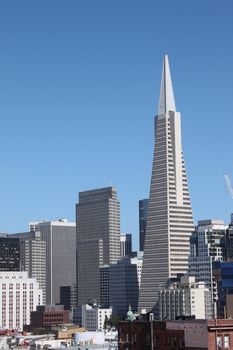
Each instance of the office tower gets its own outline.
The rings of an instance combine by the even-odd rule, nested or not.
[[[100,301],[99,303],[101,307],[105,308],[109,308],[110,306],[110,294],[109,277],[109,273],[110,269],[109,265],[105,265],[100,267]]]
[[[197,282],[204,281],[206,286],[211,292],[212,303],[214,304],[216,302],[217,296],[216,286],[214,282],[213,275],[213,265],[212,267],[214,261],[222,261],[224,257],[225,251],[225,240],[227,228],[223,221],[219,220],[202,220],[198,221],[198,225],[190,238],[190,248],[189,265],[188,274],[195,277]],[[217,310],[212,310],[213,314]]]
[[[93,299],[99,303],[100,297],[100,267],[107,264],[108,265],[116,262],[120,257],[120,206],[117,197],[116,189],[111,187],[79,192],[79,202],[76,206],[77,228],[77,285],[78,305],[88,304]]]
[[[196,319],[206,319],[211,318],[212,314],[208,315],[209,305],[211,302],[211,297],[209,289],[205,287],[204,282],[196,282],[194,277],[183,275],[178,282],[172,283],[168,286],[160,287],[159,294],[159,312],[161,320],[174,320],[178,317],[189,316],[195,316]]]
[[[142,254],[138,254],[138,256],[134,258],[131,258],[127,256],[120,260],[115,264],[110,265],[109,274],[110,298],[110,304],[113,309],[113,314],[123,317],[125,317],[128,310],[130,304],[133,311],[137,311],[138,305],[138,300],[140,284],[141,280],[142,260]]]
[[[39,288],[42,290],[43,294],[42,304],[46,303],[46,266],[47,268],[46,259],[46,242],[41,239],[41,233],[38,231],[31,232],[26,232],[22,233],[12,234],[12,237],[18,237],[20,244],[20,271],[27,271],[29,278],[35,278],[39,284]]]
[[[19,239],[7,234],[0,234],[0,271],[20,271],[20,250]]]
[[[155,118],[155,141],[150,192],[146,226],[146,233],[144,247],[144,257],[142,273],[142,279],[139,300],[139,310],[148,311],[153,310],[156,316],[156,306],[158,298],[158,289],[160,285],[168,282],[170,278],[176,277],[178,273],[186,273],[188,266],[189,244],[189,239],[194,227],[186,174],[183,156],[181,140],[181,124],[180,113],[176,111],[169,65],[168,58],[165,54],[163,65],[159,105],[158,114]]]
[[[213,276],[217,291],[217,318],[233,318],[233,261],[223,261],[225,262],[217,261],[213,261]]]
[[[145,236],[146,228],[146,224],[148,207],[149,199],[142,199],[144,200],[139,200],[139,245],[140,251],[143,251],[144,249]]]
[[[46,281],[46,304],[60,303],[60,286],[71,286],[76,283],[76,227],[75,223],[66,221],[64,218],[57,221],[40,221],[29,224],[31,230],[40,232],[42,240],[46,242],[46,262],[47,266]]]
[[[132,253],[132,235],[130,234],[121,234],[120,237],[120,253],[121,257],[128,256]]]
[[[27,272],[0,272],[0,328],[11,329],[16,329],[23,330],[23,325],[30,325],[30,315],[31,311],[36,310],[36,306],[41,304],[42,298],[42,290],[40,290],[36,279],[32,278],[28,278]]]

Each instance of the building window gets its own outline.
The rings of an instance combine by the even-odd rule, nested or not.
[[[217,336],[217,348],[218,350],[222,349],[222,337],[221,336]]]
[[[229,336],[230,335],[224,335],[224,348],[229,348],[230,347]]]

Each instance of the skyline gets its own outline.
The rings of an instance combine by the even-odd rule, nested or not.
[[[62,1],[41,2],[37,5],[25,0],[19,4],[0,3],[0,42],[1,46],[0,69],[1,161],[2,167],[0,187],[1,198],[0,211],[0,232],[18,232],[27,230],[29,221],[45,219],[52,220],[62,217],[75,221],[75,204],[78,200],[78,192],[108,186],[112,183],[117,188],[121,209],[121,231],[133,234],[134,245],[138,247],[138,200],[148,197],[153,153],[153,120],[158,107],[160,78],[163,55],[168,52],[176,98],[177,110],[182,112],[182,129],[184,155],[186,162],[194,221],[211,218],[224,219],[228,224],[233,207],[233,201],[226,189],[223,176],[225,172],[233,179],[233,163],[230,157],[233,146],[232,132],[233,128],[232,103],[233,88],[232,77],[233,48],[230,44],[233,31],[232,17],[233,5],[226,1],[222,7],[217,1],[208,1],[200,7],[193,0],[187,6],[183,0],[173,5],[166,1],[144,5],[138,1],[120,2],[111,5],[105,0],[96,4],[71,1],[68,8]],[[157,15],[161,13],[167,13],[166,26]],[[178,19],[172,22],[175,13]]]

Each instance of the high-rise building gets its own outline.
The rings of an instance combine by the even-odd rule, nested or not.
[[[180,113],[176,109],[170,72],[168,56],[164,56],[159,105],[158,114],[155,118],[155,140],[154,153],[149,201],[147,217],[144,250],[144,258],[142,272],[142,279],[139,298],[139,310],[144,310],[148,311],[153,310],[156,316],[156,306],[158,299],[158,290],[160,285],[166,283],[169,279],[177,276],[177,274],[186,273],[188,267],[189,245],[189,239],[194,227],[189,193],[181,142],[181,122]]]
[[[109,265],[116,262],[120,257],[120,205],[117,199],[117,194],[116,189],[111,187],[79,192],[79,202],[76,206],[77,228],[77,287],[78,305],[83,305],[88,303],[92,300],[100,301],[100,267],[104,265]]]
[[[12,237],[17,237],[20,242],[20,271],[27,271],[29,278],[35,278],[39,284],[39,288],[42,289],[43,294],[43,298],[42,303],[46,303],[46,271],[47,267],[46,260],[46,242],[41,239],[41,233],[38,231],[34,231],[30,232],[26,232],[22,233],[12,234]]]
[[[140,251],[143,251],[144,249],[145,236],[146,228],[146,224],[148,207],[149,199],[142,199],[144,200],[139,200],[139,245]]]
[[[217,299],[217,292],[215,283],[213,277],[213,261],[221,261],[224,259],[225,249],[225,239],[226,235],[227,227],[222,220],[202,220],[198,221],[198,225],[193,233],[190,238],[190,246],[189,267],[188,274],[195,277],[197,282],[204,281],[205,285],[211,292],[211,299],[214,306]],[[216,310],[212,309],[213,316],[216,312]]]
[[[47,267],[46,278],[46,304],[60,303],[60,286],[73,286],[76,282],[76,225],[72,222],[63,219],[56,221],[41,221],[30,223],[30,230],[39,231],[41,235],[41,240],[46,241],[46,263]]]
[[[233,316],[233,261],[223,261],[225,262],[217,261],[213,261],[213,275],[217,290],[217,318],[232,318]]]
[[[109,280],[109,276],[110,266],[108,265],[104,265],[100,267],[100,301],[99,303],[101,307],[105,308],[109,308],[110,306],[110,291]]]
[[[120,237],[120,251],[121,257],[128,256],[132,253],[132,235],[130,234],[121,234]]]
[[[209,308],[210,303],[211,305],[211,297],[209,289],[205,287],[204,282],[196,282],[194,277],[185,275],[180,278],[180,282],[172,283],[168,286],[161,287],[159,293],[159,311],[161,320],[170,320],[174,319],[174,320],[178,317],[194,316],[198,319],[206,319],[211,318],[212,314],[208,314]]]
[[[121,259],[115,264],[110,265],[109,272],[110,305],[113,307],[113,314],[123,317],[125,317],[128,310],[129,305],[131,305],[133,312],[137,311],[138,305],[138,300],[140,284],[141,280],[142,262],[142,255],[140,252],[137,257],[131,258],[127,256]]]
[[[28,278],[28,272],[0,272],[0,328],[11,329],[16,329],[23,330],[23,325],[30,325],[30,313],[36,309],[37,305],[40,305],[42,301],[42,290],[40,290],[36,279],[32,278]]]
[[[8,234],[0,234],[0,271],[20,271],[20,246],[19,239]]]

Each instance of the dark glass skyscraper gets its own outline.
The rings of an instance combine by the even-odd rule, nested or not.
[[[0,234],[0,271],[20,271],[20,245],[19,238],[11,237],[10,235],[6,234]]]
[[[142,199],[144,200],[139,200],[139,245],[140,251],[143,251],[144,249],[144,245],[146,228],[146,224],[148,207],[149,199]]]

